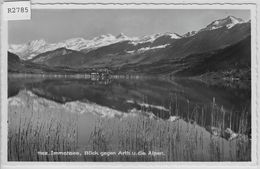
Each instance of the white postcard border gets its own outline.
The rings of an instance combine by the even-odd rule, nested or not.
[[[252,52],[251,56],[252,90],[252,133],[252,162],[144,162],[70,162],[7,162],[7,106],[8,102],[7,97],[7,59],[8,39],[8,23],[1,18],[1,165],[5,168],[26,168],[30,167],[35,168],[73,168],[77,167],[80,168],[91,168],[95,167],[104,168],[130,167],[128,168],[137,167],[146,168],[151,167],[162,168],[169,168],[173,167],[184,168],[220,168],[218,167],[224,168],[228,167],[237,168],[255,168],[259,167],[259,147],[258,143],[260,139],[259,132],[259,115],[256,113],[260,111],[258,102],[259,96],[259,65],[258,67],[259,59],[256,57],[259,56],[259,51],[258,47],[260,38],[258,35],[259,25],[259,3],[252,1],[246,1],[247,3],[236,3],[235,0],[233,4],[229,3],[193,3],[188,3],[188,1],[177,3],[170,3],[168,0],[164,1],[148,3],[146,0],[142,2],[139,1],[135,2],[121,3],[115,0],[109,2],[87,1],[83,1],[80,3],[76,3],[64,2],[64,1],[56,3],[48,0],[40,2],[40,0],[32,1],[32,10],[43,9],[137,9],[203,9],[247,9],[251,10],[251,46]],[[33,10],[32,12],[32,18],[33,16]]]

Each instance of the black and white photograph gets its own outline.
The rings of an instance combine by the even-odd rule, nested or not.
[[[222,8],[187,9],[181,8],[142,9],[111,8],[89,9],[32,9],[31,20],[8,21],[8,47],[5,51],[7,56],[7,162],[177,162],[252,162],[252,154],[252,122],[254,110],[252,106],[252,41],[252,9]]]

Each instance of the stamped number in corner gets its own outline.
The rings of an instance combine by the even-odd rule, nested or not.
[[[30,1],[16,1],[14,2],[4,2],[3,6],[3,19],[6,20],[30,20],[31,18],[31,8]]]

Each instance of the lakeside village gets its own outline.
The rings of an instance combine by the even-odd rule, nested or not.
[[[104,68],[100,69],[93,69],[77,71],[61,71],[53,72],[29,73],[13,73],[13,72],[9,74],[9,77],[29,77],[27,78],[34,77],[53,78],[83,78],[95,80],[101,80],[110,78],[111,74],[112,76],[112,71],[107,68]]]
[[[109,79],[118,79],[122,78],[127,79],[137,79],[143,76],[139,74],[127,74],[129,73],[122,74],[118,74],[111,70],[107,68],[94,68],[90,69],[78,70],[73,70],[63,69],[63,71],[56,71],[48,72],[34,73],[28,72],[30,73],[23,73],[9,72],[8,78],[59,78],[78,79],[88,79],[94,81],[106,81]]]

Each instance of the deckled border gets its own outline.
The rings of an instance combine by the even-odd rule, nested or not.
[[[255,5],[255,3],[242,3],[244,4],[238,3],[202,3],[204,4],[200,3],[97,3],[93,2],[85,3],[72,3],[74,2],[68,3],[64,3],[60,2],[54,3],[33,3],[33,2],[30,4],[35,5],[106,5],[104,6],[111,5]]]
[[[62,7],[61,9],[79,9],[80,6],[98,6],[103,8],[109,6],[121,7],[136,6],[137,8],[141,6],[154,6],[158,5],[165,6],[170,6],[174,5],[178,6],[189,5],[241,5],[241,6],[248,5],[256,5],[256,14],[253,19],[251,15],[251,35],[253,30],[255,37],[251,36],[251,48],[255,47],[251,56],[251,73],[252,79],[251,83],[252,95],[252,105],[255,99],[255,107],[252,106],[252,110],[255,114],[252,118],[252,125],[255,120],[254,130],[255,132],[255,143],[256,163],[247,163],[250,165],[244,165],[243,162],[143,162],[72,162],[7,162],[2,160],[8,158],[3,156],[7,154],[2,151],[7,149],[7,145],[3,142],[2,138],[7,135],[7,127],[6,123],[1,123],[1,167],[7,168],[30,168],[28,167],[37,168],[65,168],[69,167],[74,168],[84,168],[89,167],[94,168],[109,168],[135,167],[140,167],[144,168],[153,167],[163,167],[168,168],[172,167],[185,168],[224,168],[230,167],[235,168],[260,168],[259,163],[259,156],[260,148],[258,144],[260,140],[259,129],[259,116],[258,114],[260,106],[258,103],[259,96],[259,71],[260,69],[258,65],[259,59],[259,47],[258,47],[260,38],[258,34],[260,20],[259,17],[260,4],[257,0],[249,2],[245,0],[235,1],[234,3],[226,2],[217,2],[207,3],[211,0],[202,0],[202,3],[197,2],[191,3],[187,1],[194,1],[192,0],[184,0],[174,3],[169,0],[165,0],[168,2],[147,2],[150,0],[142,0],[146,2],[134,2],[132,1],[123,3],[117,0],[113,0],[109,2],[103,2],[99,0],[89,2],[89,0],[78,0],[78,3],[72,0],[32,0],[31,4],[33,9],[47,9],[50,7],[54,7],[58,9]],[[1,71],[1,79],[0,77],[1,88],[0,92],[1,96],[0,102],[1,114],[0,120],[5,119],[2,112],[5,110],[2,106],[3,103],[7,103],[7,57],[6,49],[7,49],[7,37],[8,30],[7,25],[2,18],[2,10],[0,10],[0,26],[1,40],[0,47],[1,57],[0,59],[1,63],[0,67]],[[0,0],[1,6],[4,0]],[[76,8],[71,8],[71,6],[76,6]],[[252,151],[255,147],[251,147]],[[15,0],[8,0],[13,1]]]

